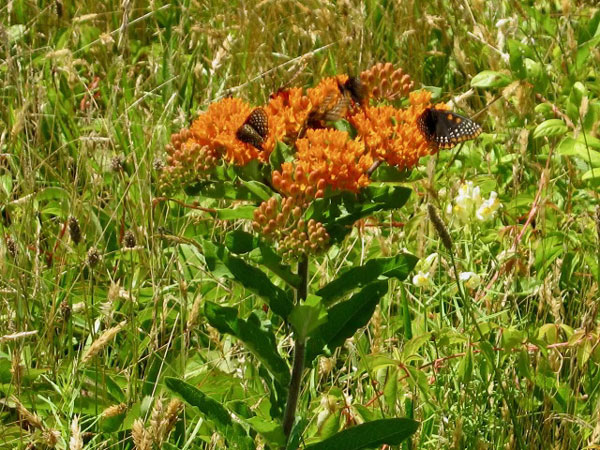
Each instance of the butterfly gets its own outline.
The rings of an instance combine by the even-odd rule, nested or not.
[[[242,126],[240,126],[236,132],[237,139],[241,141],[249,144],[262,151],[262,145],[268,135],[269,130],[268,125],[268,118],[264,108],[255,108],[244,122]]]
[[[439,148],[448,149],[453,147],[457,144],[465,141],[474,139],[483,131],[480,125],[468,118],[450,111],[431,108],[427,108],[417,119],[417,124],[419,129],[429,143],[436,145]]]
[[[311,112],[308,118],[307,123],[310,128],[324,128],[327,122],[333,122],[342,119],[346,114],[353,104],[362,106],[366,101],[368,96],[368,92],[366,87],[358,77],[349,77],[346,82],[342,84],[338,80],[338,89],[330,91],[320,104]]]

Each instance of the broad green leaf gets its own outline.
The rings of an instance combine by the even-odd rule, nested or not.
[[[289,264],[284,263],[280,255],[275,252],[272,248],[264,242],[261,242],[258,247],[257,251],[251,253],[250,258],[255,262],[264,266],[278,276],[290,286],[295,288],[300,282],[299,276],[291,271]]]
[[[302,303],[295,306],[288,318],[288,321],[292,324],[295,334],[296,339],[304,341],[313,331],[327,320],[327,313],[322,302],[320,296],[309,294],[307,299]]]
[[[353,336],[358,329],[366,325],[371,318],[380,299],[388,290],[388,281],[377,281],[368,285],[345,302],[341,302],[329,308],[326,322],[315,330],[307,343],[306,362],[310,362],[326,348],[331,352],[344,343],[346,339]]]
[[[247,435],[245,431],[239,424],[232,421],[230,414],[224,406],[219,402],[209,397],[195,387],[182,380],[172,377],[165,377],[165,384],[169,389],[178,394],[189,404],[198,408],[202,414],[215,424],[215,426],[220,433],[237,448],[250,449],[254,449],[254,441]]]
[[[584,141],[567,136],[560,143],[557,148],[559,154],[567,156],[575,156],[580,158],[595,167],[600,167],[600,152],[591,148],[591,146]],[[598,171],[598,172],[600,176],[600,171]]]
[[[568,129],[564,121],[557,119],[550,119],[543,122],[536,127],[533,133],[533,138],[551,137],[560,136],[566,133]]]
[[[307,446],[305,450],[357,450],[378,447],[384,445],[398,445],[417,431],[419,423],[411,419],[405,418],[392,418],[390,419],[382,419],[371,422],[367,422],[344,430],[325,440],[318,443]]]
[[[582,180],[588,182],[593,185],[600,183],[600,168],[594,168],[582,174]]]
[[[218,331],[232,335],[239,339],[247,348],[269,371],[277,380],[281,384],[286,387],[289,382],[290,374],[288,365],[283,358],[279,355],[274,334],[261,328],[259,320],[253,314],[246,320],[237,317],[237,308],[223,307],[212,302],[206,302],[204,306],[205,315],[211,326],[215,327]]]
[[[479,73],[472,78],[471,83],[471,87],[488,88],[501,88],[507,86],[512,81],[510,77],[502,73],[488,70],[486,70]]]
[[[281,424],[263,419],[257,416],[245,420],[251,427],[259,433],[272,444],[279,446],[285,445],[286,439],[285,435],[282,428]]]
[[[390,278],[396,278],[401,281],[407,278],[408,274],[411,272],[418,260],[414,255],[407,253],[403,253],[393,257],[385,258],[375,258],[367,261],[364,265],[352,268],[346,271],[315,293],[322,297],[325,304],[328,304],[349,292],[357,288],[363,287],[374,281],[379,277]]]
[[[233,253],[240,254],[244,254],[250,252],[258,246],[258,239],[253,235],[247,232],[240,230],[235,230],[226,234],[225,239],[225,245],[229,251]]]
[[[225,240],[225,246],[232,252],[238,254],[250,253],[249,257],[253,261],[268,268],[291,286],[294,287],[299,283],[299,277],[290,270],[289,264],[284,264],[281,257],[266,243],[261,241],[255,236],[247,232],[240,230],[236,230],[227,234]]]
[[[259,198],[263,201],[265,201],[272,197],[274,193],[268,186],[260,182],[255,180],[249,181],[240,180],[243,186],[251,192],[255,197]]]
[[[208,241],[203,241],[204,256],[208,267],[211,272],[217,270],[223,276],[227,276],[239,282],[247,289],[266,300],[273,312],[286,319],[292,309],[293,304],[287,293],[282,289],[274,285],[264,272],[228,252],[224,246],[217,245]],[[226,268],[227,272],[223,271],[221,265]]]
[[[509,54],[509,62],[512,72],[520,79],[526,78],[527,74],[525,68],[524,57],[533,57],[534,55],[533,51],[526,45],[517,40],[511,39],[507,39],[507,46]]]

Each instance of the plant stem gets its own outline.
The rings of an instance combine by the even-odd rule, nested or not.
[[[288,440],[295,420],[296,410],[300,391],[302,374],[304,368],[305,350],[306,343],[304,339],[297,339],[294,344],[294,353],[292,370],[283,422],[283,429]],[[296,293],[296,305],[307,298],[308,290],[308,256],[303,256],[298,263],[298,273],[300,280]]]

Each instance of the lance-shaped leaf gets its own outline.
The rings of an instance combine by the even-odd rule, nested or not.
[[[329,197],[314,201],[308,209],[305,215],[306,219],[313,219],[324,224],[332,242],[340,242],[351,230],[352,225],[358,220],[379,211],[398,209],[404,205],[410,196],[411,190],[401,186],[370,186],[363,189],[357,194],[345,192]]]
[[[268,244],[259,240],[256,236],[241,230],[236,230],[227,234],[225,240],[226,247],[232,252],[238,254],[250,253],[249,256],[252,261],[265,267],[278,276],[292,287],[296,287],[300,281],[299,277],[290,270],[289,265],[283,264],[282,259]]]
[[[318,443],[307,446],[305,450],[357,450],[369,448],[375,448],[385,445],[398,445],[415,433],[419,425],[419,422],[406,418],[392,418],[390,419],[382,419],[364,423],[344,430],[325,440]]]
[[[388,291],[388,281],[377,281],[368,285],[345,302],[341,302],[327,309],[328,316],[324,324],[312,332],[312,336],[307,343],[306,361],[307,365],[326,348],[331,352],[343,344],[345,340],[353,336],[358,329],[366,325],[372,316],[382,296]]]
[[[273,312],[286,319],[292,309],[293,304],[287,293],[282,289],[273,284],[266,274],[259,269],[251,265],[242,259],[233,255],[223,246],[217,245],[208,241],[203,241],[202,245],[206,262],[208,267],[211,272],[218,272],[222,276],[226,276],[239,282],[247,289],[266,300]]]
[[[213,422],[216,428],[223,437],[232,444],[232,447],[249,450],[254,448],[254,442],[241,425],[232,421],[229,411],[219,402],[211,398],[195,387],[181,380],[168,376],[165,380],[166,385],[169,389],[178,394],[187,402],[191,405],[196,407],[200,410],[201,414]]]
[[[329,304],[349,292],[359,287],[363,287],[381,277],[388,278],[394,277],[401,281],[405,279],[412,270],[419,259],[413,255],[408,253],[402,253],[393,257],[372,259],[363,265],[349,269],[315,293],[322,297],[325,304]]]
[[[323,305],[320,297],[315,295],[309,294],[307,299],[302,303],[295,306],[289,317],[289,321],[292,325],[294,329],[296,339],[303,341],[317,328],[327,321],[327,313]]]
[[[279,383],[285,386],[289,383],[290,376],[289,367],[283,358],[278,354],[276,342],[274,334],[261,328],[259,319],[253,314],[246,320],[237,317],[237,308],[223,307],[211,302],[206,302],[204,308],[205,315],[211,326],[215,327],[219,332],[229,334],[237,338],[244,343],[246,347],[269,371]]]

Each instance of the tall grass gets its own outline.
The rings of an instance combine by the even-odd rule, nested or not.
[[[178,246],[202,229],[219,235],[236,224],[214,221],[200,211],[153,202],[153,186],[169,135],[186,125],[213,100],[234,94],[260,105],[272,92],[289,85],[309,86],[322,77],[342,72],[357,73],[380,61],[390,61],[411,75],[417,87],[429,86],[440,98],[483,124],[486,133],[477,141],[428,159],[407,181],[415,191],[407,209],[360,223],[342,247],[332,249],[312,283],[316,285],[372,254],[391,255],[405,247],[422,258],[435,251],[441,254],[430,289],[393,285],[371,324],[345,348],[312,368],[305,388],[313,400],[303,407],[315,414],[308,431],[323,434],[315,417],[324,410],[321,393],[325,391],[331,429],[379,415],[410,415],[422,422],[411,448],[516,448],[519,438],[530,448],[577,449],[600,444],[598,319],[600,239],[597,175],[582,176],[595,166],[591,149],[600,124],[598,27],[600,14],[593,2],[563,0],[534,2],[498,1],[246,1],[45,1],[12,0],[0,7],[0,440],[5,448],[83,448],[149,448],[149,440],[170,442],[171,448],[221,448],[220,437],[189,408],[166,433],[156,405],[170,395],[161,383],[165,375],[184,376],[224,402],[259,405],[258,389],[239,382],[258,370],[239,344],[208,326],[199,312],[204,299],[226,303],[240,297],[240,288],[207,275],[200,255]],[[454,240],[458,271],[476,271],[483,283],[465,291],[472,301],[477,327],[460,315],[459,292],[452,262],[426,218],[426,205],[431,202],[444,211],[463,180],[472,180],[486,196],[496,190],[505,206],[493,222],[460,224],[450,214],[443,217]],[[560,137],[535,137],[535,126],[552,117],[562,119],[570,136],[585,143],[569,154]],[[516,80],[503,87],[471,88],[472,77],[485,70],[499,71]],[[513,400],[520,427],[518,438],[511,425],[506,397]],[[247,312],[261,308],[261,301],[248,294],[240,307]],[[528,74],[519,78],[518,46],[522,45]],[[490,348],[470,345],[480,332],[486,335]],[[405,320],[401,293],[405,293],[410,321]],[[126,416],[115,429],[110,418]]]

